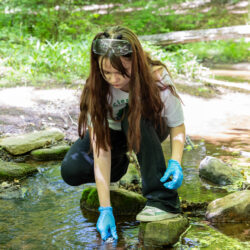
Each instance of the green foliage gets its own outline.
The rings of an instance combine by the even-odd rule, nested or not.
[[[117,25],[116,24],[128,26],[139,35],[153,34],[160,33],[165,33],[171,31],[183,30],[215,28],[231,25],[235,25],[246,24],[248,18],[247,14],[237,15],[238,14],[229,13],[223,4],[218,1],[211,6],[208,4],[194,9],[190,9],[183,14],[179,14],[172,7],[178,3],[172,0],[164,1],[160,0],[158,1],[136,1],[123,3],[122,7],[118,8],[113,7],[106,15],[101,15],[91,21],[98,25],[103,26]],[[208,9],[207,11],[203,11],[204,7]],[[182,0],[177,2],[183,2]],[[181,8],[176,10],[182,10]],[[121,10],[125,10],[122,13]]]
[[[70,0],[48,0],[44,1],[36,0],[29,1],[25,0],[23,1],[14,0],[12,1],[5,1],[5,4],[0,4],[1,17],[0,20],[0,28],[13,28],[20,29],[21,32],[26,35],[31,35],[38,38],[42,41],[49,40],[58,41],[76,39],[78,35],[82,35],[86,32],[95,31],[95,27],[91,21],[93,14],[82,11],[80,13],[77,9],[77,6],[73,6]]]
[[[31,83],[35,84],[39,81],[43,81],[49,78],[52,82],[71,83],[79,79],[84,79],[88,76],[89,64],[89,49],[91,41],[94,35],[105,27],[120,24],[130,28],[139,35],[162,33],[171,31],[204,28],[211,28],[245,23],[248,14],[236,15],[228,13],[221,0],[214,0],[212,8],[207,12],[202,12],[197,9],[190,9],[184,14],[177,14],[173,8],[186,0],[152,0],[148,1],[138,0],[125,1],[121,0],[109,0],[104,2],[100,0],[89,1],[71,0],[0,0],[0,71],[2,75],[0,83],[10,82],[23,84]],[[249,44],[242,41],[238,43],[218,41],[216,42],[169,46],[165,49],[145,44],[144,46],[166,63],[174,75],[181,73],[190,78],[194,78],[205,70],[196,60],[204,61],[211,60],[215,62],[237,62],[249,60]],[[100,9],[88,10],[84,7],[92,7],[96,4],[100,5]],[[108,4],[108,9],[102,8]],[[108,12],[103,14],[100,10]]]
[[[170,31],[166,24],[162,25],[165,21],[165,17],[163,16],[152,15],[152,10],[150,9],[145,9],[147,10],[133,12],[131,13],[121,13],[118,15],[108,15],[100,16],[94,20],[91,20],[96,24],[101,26],[122,25],[126,26],[128,27],[137,33],[138,35],[145,34],[165,33]],[[139,16],[140,18],[137,17]]]
[[[250,49],[249,51],[250,42],[246,42],[244,41],[246,40],[242,39],[238,42],[232,41],[222,41],[224,40],[219,41],[203,42],[196,43],[183,45],[183,48],[188,50],[196,55],[198,60],[202,62],[209,61],[209,62],[220,63],[235,63],[239,62],[248,61],[250,60]]]
[[[13,36],[12,42],[0,41],[0,58],[4,58],[1,65],[11,68],[10,72],[5,72],[7,78],[11,81],[24,83],[25,82],[35,82],[38,76],[49,77],[52,79],[56,79],[60,82],[69,83],[79,78],[84,78],[87,76],[89,68],[89,48],[92,38],[90,35],[87,39],[79,39],[79,41],[69,42],[68,41],[62,42],[51,42],[47,40],[44,43],[35,37],[26,37],[16,41],[17,37]]]
[[[139,0],[135,1],[108,1],[104,4],[110,4],[106,14],[99,14],[98,9],[90,11],[84,9],[85,5],[100,4],[100,11],[103,4],[102,1],[87,1],[57,0],[47,0],[43,1],[39,0],[11,0],[0,1],[0,29],[5,27],[10,28],[20,29],[23,34],[28,34],[37,37],[42,41],[47,40],[52,40],[57,41],[78,39],[79,35],[96,32],[97,26],[103,27],[118,24],[128,26],[139,35],[144,34],[148,34],[163,33],[175,30],[184,30],[204,28],[213,28],[225,26],[229,24],[234,25],[245,23],[247,19],[247,14],[239,15],[228,13],[227,9],[222,6],[220,2],[216,3],[208,12],[204,13],[196,9],[190,9],[187,13],[181,14],[176,14],[174,9],[170,9],[183,0],[177,1],[170,0],[146,1]]]
[[[179,49],[173,49],[173,46],[170,46],[170,50],[166,49],[162,49],[162,48],[151,44],[147,42],[142,42],[143,46],[145,50],[149,52],[152,56],[152,57],[157,59],[163,62],[167,65],[171,72],[174,77],[178,74],[182,74],[188,79],[198,78],[197,77],[197,76],[201,76],[202,74],[206,74],[206,69],[202,65],[197,62],[195,54],[179,45],[179,46],[174,47]]]

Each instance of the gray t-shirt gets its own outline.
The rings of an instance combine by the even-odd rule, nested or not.
[[[167,89],[160,92],[161,99],[164,104],[164,108],[162,111],[162,117],[166,118],[167,123],[168,127],[176,127],[184,123],[184,118],[182,106],[180,100],[172,94],[170,90]],[[113,114],[112,114],[115,119],[120,119],[122,115],[122,111],[128,103],[129,99],[129,93],[115,88],[110,85],[111,94],[113,98],[108,98],[108,101],[111,105],[113,110]],[[108,114],[108,122],[111,129],[117,130],[121,130],[121,122],[113,120]],[[161,81],[166,84],[174,86],[172,81],[167,71],[163,69]],[[89,124],[91,127],[90,116],[89,118]]]
[[[169,89],[167,89],[160,92],[161,98],[164,104],[164,108],[162,111],[162,117],[166,118],[168,127],[176,127],[184,123],[184,118],[183,111],[181,103],[179,99],[173,95]],[[113,117],[117,119],[121,118],[122,112],[128,102],[129,98],[129,93],[123,91],[110,86],[112,95],[113,97],[111,105],[112,105],[113,111]],[[117,130],[121,130],[121,122],[119,121],[115,121],[108,116],[109,127],[112,129]],[[173,85],[173,83],[167,71],[164,69],[162,73],[162,77],[161,81],[169,85]],[[111,102],[111,98],[109,98],[108,101]]]

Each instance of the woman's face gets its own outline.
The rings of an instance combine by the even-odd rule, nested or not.
[[[104,75],[106,81],[115,88],[118,89],[120,89],[127,92],[129,91],[129,84],[130,78],[126,76],[123,76],[119,71],[112,67],[110,60],[108,58],[104,58],[103,61],[102,67]],[[120,57],[121,60],[124,67],[127,71],[127,73],[130,77],[131,73],[131,67],[132,63],[130,60],[123,57]],[[101,62],[101,59],[99,59],[99,66]]]

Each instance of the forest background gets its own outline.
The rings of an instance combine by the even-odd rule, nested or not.
[[[91,1],[71,0],[0,0],[0,86],[5,87],[21,85],[50,86],[57,85],[66,86],[74,86],[85,82],[89,69],[89,51],[91,42],[95,34],[108,26],[117,25],[127,26],[139,35],[145,35],[163,33],[175,31],[216,28],[228,26],[249,24],[249,16],[243,1],[235,0],[206,0],[202,1],[168,0],[147,1],[141,0],[110,0],[106,1],[96,0]],[[155,56],[167,63],[173,75],[182,74],[189,78],[195,78],[205,68],[201,65],[220,63],[236,63],[250,61],[249,41],[242,39],[235,40],[203,42],[188,44],[169,45],[164,47],[153,46],[143,41],[143,46]]]

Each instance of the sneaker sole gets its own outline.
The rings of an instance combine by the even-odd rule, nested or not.
[[[168,219],[174,218],[179,216],[179,214],[167,213],[169,214],[159,215],[152,216],[142,215],[138,214],[136,217],[136,220],[144,222],[157,221]]]

